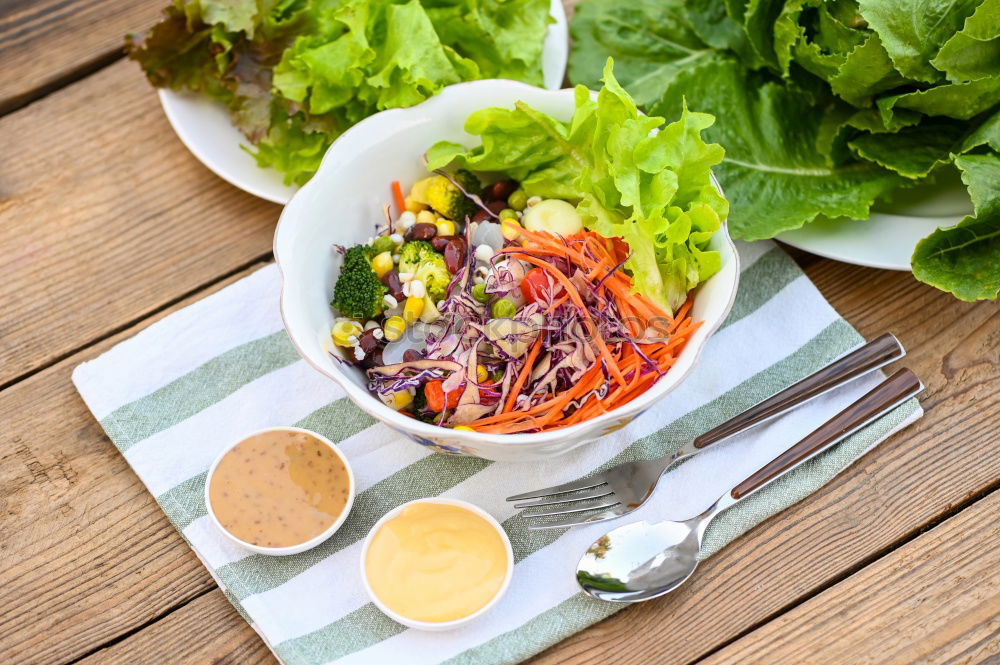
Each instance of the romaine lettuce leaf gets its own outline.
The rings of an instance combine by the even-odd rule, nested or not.
[[[944,76],[930,62],[949,38],[962,28],[965,21],[975,10],[981,0],[859,0],[860,12],[874,32],[878,34],[897,70],[906,77],[915,80],[934,83],[941,80]]]
[[[968,120],[1000,103],[1000,71],[995,76],[962,83],[946,83],[925,89],[879,98],[876,103],[883,116],[890,117],[897,108],[907,109],[931,116],[944,116],[959,119]]]
[[[727,60],[690,74],[679,75],[651,111],[661,115],[676,114],[684,99],[691,108],[712,109],[717,122],[706,134],[706,138],[726,146],[726,157],[716,172],[735,212],[729,223],[734,236],[748,240],[768,238],[786,230],[798,228],[818,215],[866,218],[873,200],[906,182],[904,178],[873,163],[860,161],[829,162],[830,155],[818,150],[824,116],[837,110],[831,99],[815,99],[811,94],[793,86],[770,81],[746,71],[734,60]]]
[[[870,33],[866,41],[849,52],[834,76],[829,79],[832,92],[849,103],[860,108],[868,108],[874,95],[906,84],[907,80],[894,69],[891,61],[877,34]]]
[[[571,122],[560,122],[520,102],[512,109],[487,109],[472,114],[466,122],[465,131],[481,138],[481,145],[468,149],[453,143],[437,143],[428,152],[428,169],[452,166],[503,173],[520,181],[528,195],[562,198],[575,203],[587,227],[605,236],[622,238],[629,245],[631,255],[625,266],[632,275],[635,289],[672,312],[682,304],[690,290],[720,269],[720,256],[706,247],[728,213],[728,204],[711,183],[711,169],[724,157],[721,146],[706,144],[700,135],[713,121],[711,116],[681,108],[677,120],[664,126],[664,118],[641,116],[632,98],[615,79],[610,58],[604,70],[603,85],[595,101],[582,85],[576,89],[576,108]]]
[[[930,64],[944,72],[951,81],[956,82],[980,79],[996,75],[1000,68],[1000,0],[983,0],[983,2],[966,21],[963,29],[952,36],[942,47]]]
[[[976,215],[964,217],[956,226],[938,230],[919,242],[912,258],[913,275],[921,281],[952,293],[961,300],[970,301],[996,298],[1000,290],[1000,154],[992,151],[984,154],[970,154],[958,157],[955,161],[969,190]]]
[[[574,47],[569,58],[569,74],[572,81],[596,90],[599,86],[604,65],[608,56],[615,60],[616,77],[630,92],[637,104],[644,107],[656,101],[678,72],[696,68],[719,57],[721,49],[732,48],[741,43],[746,33],[729,19],[700,6],[695,10],[689,10],[684,0],[635,0],[625,3],[618,0],[591,0],[577,6],[571,30]],[[701,38],[703,34],[713,35],[719,40],[712,46]],[[744,42],[740,49],[750,51],[749,46]]]
[[[950,162],[952,153],[967,131],[964,125],[954,121],[926,120],[919,125],[906,128],[894,133],[865,133],[850,140],[848,146],[861,158],[878,164],[908,178],[922,178],[927,176],[936,166]]]

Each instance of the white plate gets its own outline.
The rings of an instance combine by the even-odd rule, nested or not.
[[[858,265],[883,269],[906,271],[911,269],[910,260],[917,242],[938,228],[953,226],[966,215],[973,213],[970,199],[956,171],[950,168],[940,173],[935,184],[897,191],[892,202],[876,203],[868,220],[832,219],[821,217],[799,229],[779,234],[776,239],[792,246],[827,258]]]
[[[183,143],[206,167],[231,184],[253,195],[280,204],[286,204],[299,187],[284,185],[282,174],[275,170],[259,168],[253,157],[240,146],[250,146],[241,132],[232,125],[229,113],[223,105],[199,95],[177,92],[167,89],[159,89],[159,97],[169,122]],[[568,31],[566,15],[560,0],[552,0],[550,12],[555,22],[548,27],[543,49],[543,79],[547,89],[560,89],[564,80],[568,54]]]

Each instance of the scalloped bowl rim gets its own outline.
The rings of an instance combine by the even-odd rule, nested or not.
[[[406,116],[421,113],[432,114],[437,106],[446,107],[459,97],[475,94],[477,89],[499,90],[507,87],[515,100],[521,95],[537,98],[541,95],[566,97],[572,103],[574,89],[548,90],[509,80],[488,79],[449,85],[437,95],[413,107],[383,111],[368,117],[353,126],[338,138],[326,153],[315,176],[301,188],[283,209],[274,233],[274,258],[282,277],[280,311],[287,337],[301,357],[315,369],[335,381],[355,404],[374,418],[394,428],[423,437],[446,437],[469,445],[488,444],[504,446],[539,445],[569,439],[618,419],[635,415],[671,393],[682,383],[696,366],[709,339],[719,328],[727,317],[735,299],[740,275],[739,256],[725,221],[712,239],[722,241],[723,267],[712,279],[731,273],[728,300],[714,321],[706,321],[688,341],[679,357],[688,360],[686,368],[673,367],[644,393],[630,402],[597,417],[558,430],[536,433],[498,434],[456,430],[426,423],[399,413],[344,375],[338,360],[332,360],[330,367],[319,364],[300,346],[290,325],[287,309],[289,282],[282,264],[281,238],[292,224],[297,207],[310,191],[321,186],[323,175],[340,156],[358,154],[359,150],[384,141],[378,130],[379,126],[393,127]],[[721,193],[721,188],[713,175],[712,182]],[[595,432],[593,439],[602,436]]]

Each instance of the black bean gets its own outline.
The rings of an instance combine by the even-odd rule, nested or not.
[[[387,272],[381,279],[382,284],[387,288],[389,294],[399,302],[402,302],[405,298],[401,281],[396,270],[392,269]]]
[[[408,229],[404,237],[406,241],[415,240],[429,240],[436,235],[437,229],[434,224],[426,223],[417,223]]]
[[[414,349],[406,349],[403,354],[403,362],[414,362],[422,359],[423,355]]]
[[[500,212],[508,207],[506,200],[495,200],[497,201],[492,201],[486,204],[486,207],[498,216]],[[492,219],[489,214],[480,208],[472,217],[472,221],[479,222],[488,219]]]
[[[505,200],[518,188],[518,183],[513,180],[507,179],[498,181],[489,186],[489,191],[488,198],[491,200]]]
[[[437,235],[430,241],[434,249],[442,253],[451,239],[456,236],[445,236]]]
[[[454,274],[466,264],[466,257],[467,249],[465,240],[463,238],[453,237],[446,246],[443,253],[446,267],[450,273]]]
[[[365,358],[360,361],[360,366],[367,369],[384,365],[382,348],[376,348],[373,352],[365,355]]]

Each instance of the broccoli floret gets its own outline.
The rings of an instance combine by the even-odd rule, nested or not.
[[[345,253],[340,275],[335,285],[332,306],[345,316],[365,320],[370,319],[381,313],[383,306],[382,300],[387,291],[386,287],[381,283],[371,266],[370,261],[374,251],[369,245],[358,245],[349,249]]]
[[[450,181],[442,175],[435,175],[414,184],[409,197],[416,201],[429,206],[443,216],[456,221],[464,221],[467,216],[472,216],[476,211],[476,205],[469,199]],[[467,191],[474,194],[478,192],[481,186],[477,176],[466,170],[458,170],[451,176]]]
[[[439,258],[443,261],[443,257],[440,253],[433,249],[432,243],[422,240],[414,240],[404,243],[401,249],[398,269],[400,273],[415,273],[420,264],[426,261],[433,261]]]
[[[443,257],[438,261],[429,261],[420,265],[416,271],[415,278],[424,283],[427,293],[434,302],[438,302],[445,297],[449,285],[453,276],[447,269]]]
[[[423,282],[428,294],[435,302],[444,298],[449,284],[453,276],[447,269],[443,255],[435,250],[428,241],[411,241],[404,244],[400,253],[399,272],[404,273],[414,273],[414,278]]]

